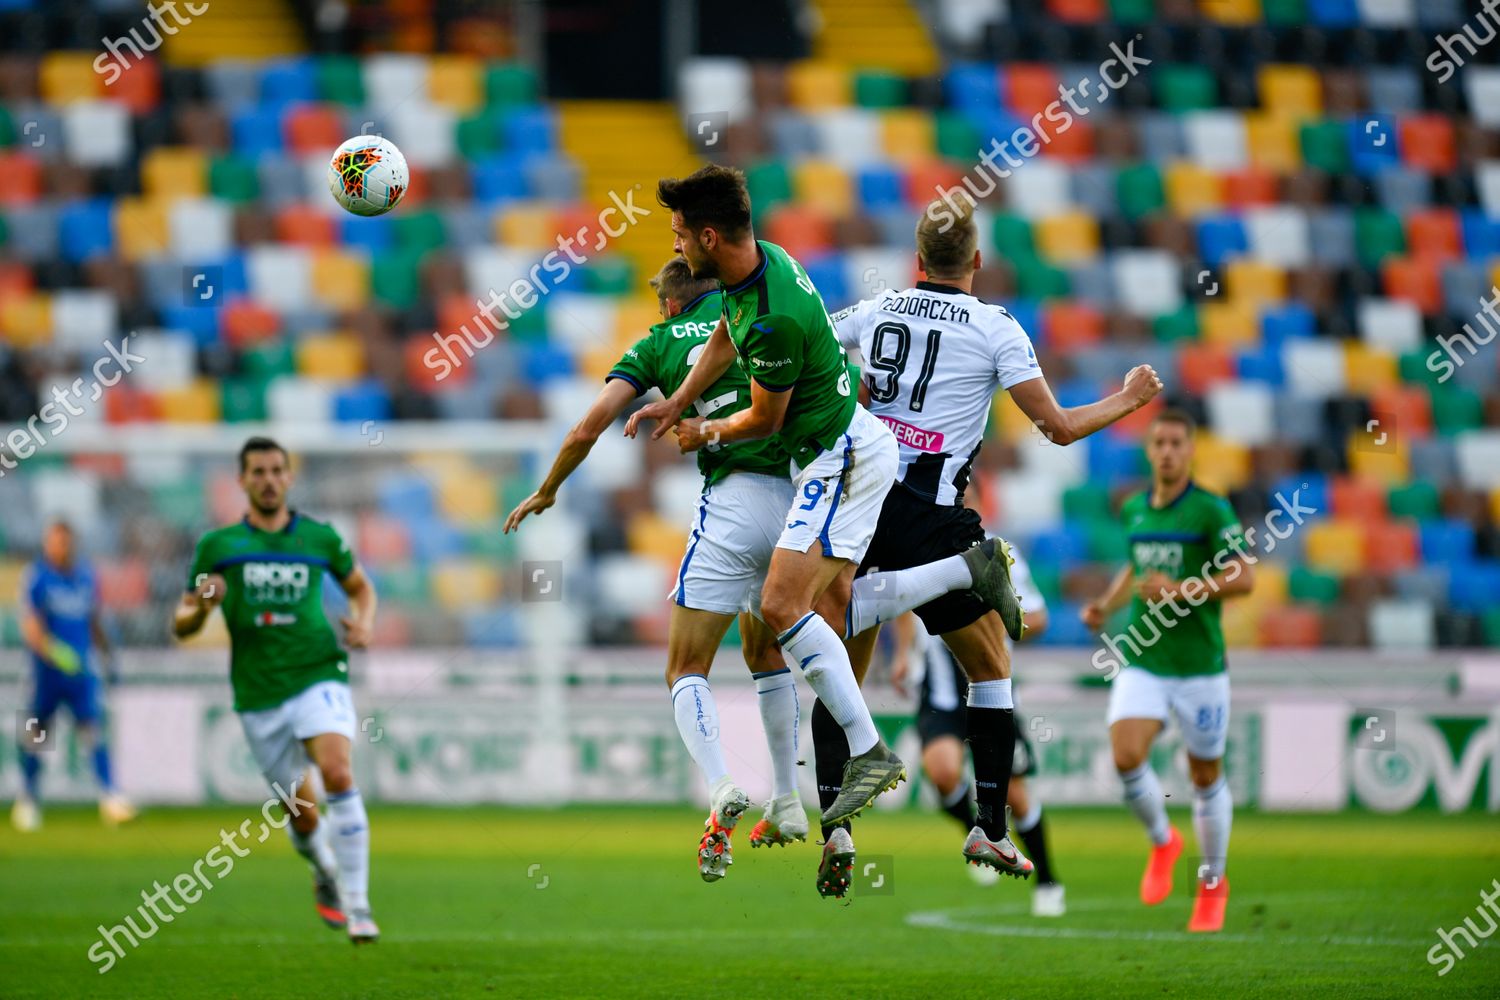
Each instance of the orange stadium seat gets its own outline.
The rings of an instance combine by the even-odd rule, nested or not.
[[[320,104],[308,104],[290,108],[283,119],[284,141],[289,148],[301,155],[328,155],[347,138],[342,115],[332,106]]]

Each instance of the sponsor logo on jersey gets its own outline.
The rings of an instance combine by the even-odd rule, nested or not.
[[[1178,542],[1154,541],[1138,541],[1133,544],[1133,555],[1136,563],[1144,568],[1166,571],[1170,576],[1180,572],[1183,564],[1182,544]]]
[[[257,627],[274,627],[294,625],[297,621],[297,615],[289,613],[267,611],[256,614],[254,620]]]
[[[877,415],[891,430],[899,443],[920,451],[937,453],[942,451],[944,436],[941,432],[933,432],[924,430],[887,416]]]
[[[751,362],[756,368],[767,369],[781,367],[792,363],[790,358],[784,358],[779,360],[773,361],[762,358],[752,357]]]
[[[290,604],[299,602],[306,596],[311,580],[309,564],[298,562],[267,562],[252,561],[243,564],[243,581],[247,603],[252,605],[271,604]]]

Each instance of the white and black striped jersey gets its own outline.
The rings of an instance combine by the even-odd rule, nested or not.
[[[1028,335],[1003,307],[986,303],[956,287],[924,281],[907,290],[885,292],[839,312],[832,319],[845,350],[862,355],[863,378],[870,390],[870,410],[890,427],[900,444],[899,481],[918,496],[938,504],[961,505],[974,459],[983,440],[994,392],[1043,376]]]

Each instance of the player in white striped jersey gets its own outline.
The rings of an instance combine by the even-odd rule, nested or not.
[[[867,576],[847,590],[846,631],[856,672],[861,679],[869,661],[878,622],[894,618],[891,609],[909,607],[904,588],[920,586],[942,593],[940,575],[965,576],[963,560],[951,558],[976,545],[987,544],[978,514],[963,506],[963,494],[983,437],[994,392],[1004,387],[1023,412],[1052,440],[1062,446],[1085,437],[1141,407],[1160,392],[1163,385],[1149,365],[1132,368],[1119,391],[1086,406],[1061,408],[1047,385],[1027,334],[1004,308],[979,301],[971,292],[974,273],[982,264],[971,204],[952,214],[944,203],[933,203],[916,226],[917,266],[925,278],[916,287],[868,299],[831,317],[846,350],[865,359],[860,398],[894,431],[900,447],[898,479],[884,502],[874,536],[858,572]],[[915,608],[928,633],[941,636],[969,677],[965,728],[974,766],[978,821],[964,843],[963,857],[1015,876],[1028,877],[1034,867],[1007,838],[1004,807],[1013,765],[1015,730],[1006,634],[1020,636],[1020,608],[1005,622],[974,594],[960,587]],[[845,740],[826,712],[815,706],[812,718],[820,798],[837,794]],[[923,566],[900,579],[873,570],[900,570]]]

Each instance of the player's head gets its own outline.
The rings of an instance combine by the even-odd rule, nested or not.
[[[687,261],[681,256],[670,258],[649,282],[657,295],[659,311],[664,321],[680,314],[686,305],[705,293],[716,290],[717,286],[713,278],[695,278]]]
[[[933,201],[919,219],[916,228],[916,240],[918,267],[931,282],[967,286],[973,274],[982,264],[978,243],[978,228],[974,218],[974,201],[961,192],[959,197],[951,201],[943,199]]]
[[[74,559],[75,539],[73,529],[67,521],[59,519],[49,522],[45,527],[42,538],[42,554],[47,563],[57,567],[68,567]]]
[[[247,440],[240,450],[240,483],[251,505],[261,514],[274,514],[285,505],[292,479],[289,458],[284,448],[271,438],[256,436]]]
[[[1175,485],[1191,474],[1196,424],[1190,415],[1178,409],[1166,409],[1156,416],[1148,428],[1146,444],[1147,457],[1156,482],[1166,485]]]
[[[712,279],[720,277],[720,264],[729,249],[753,238],[749,196],[744,175],[739,169],[717,165],[708,165],[683,178],[663,178],[658,182],[657,197],[660,204],[671,212],[671,226],[674,236],[674,252],[685,258],[694,277]]]

